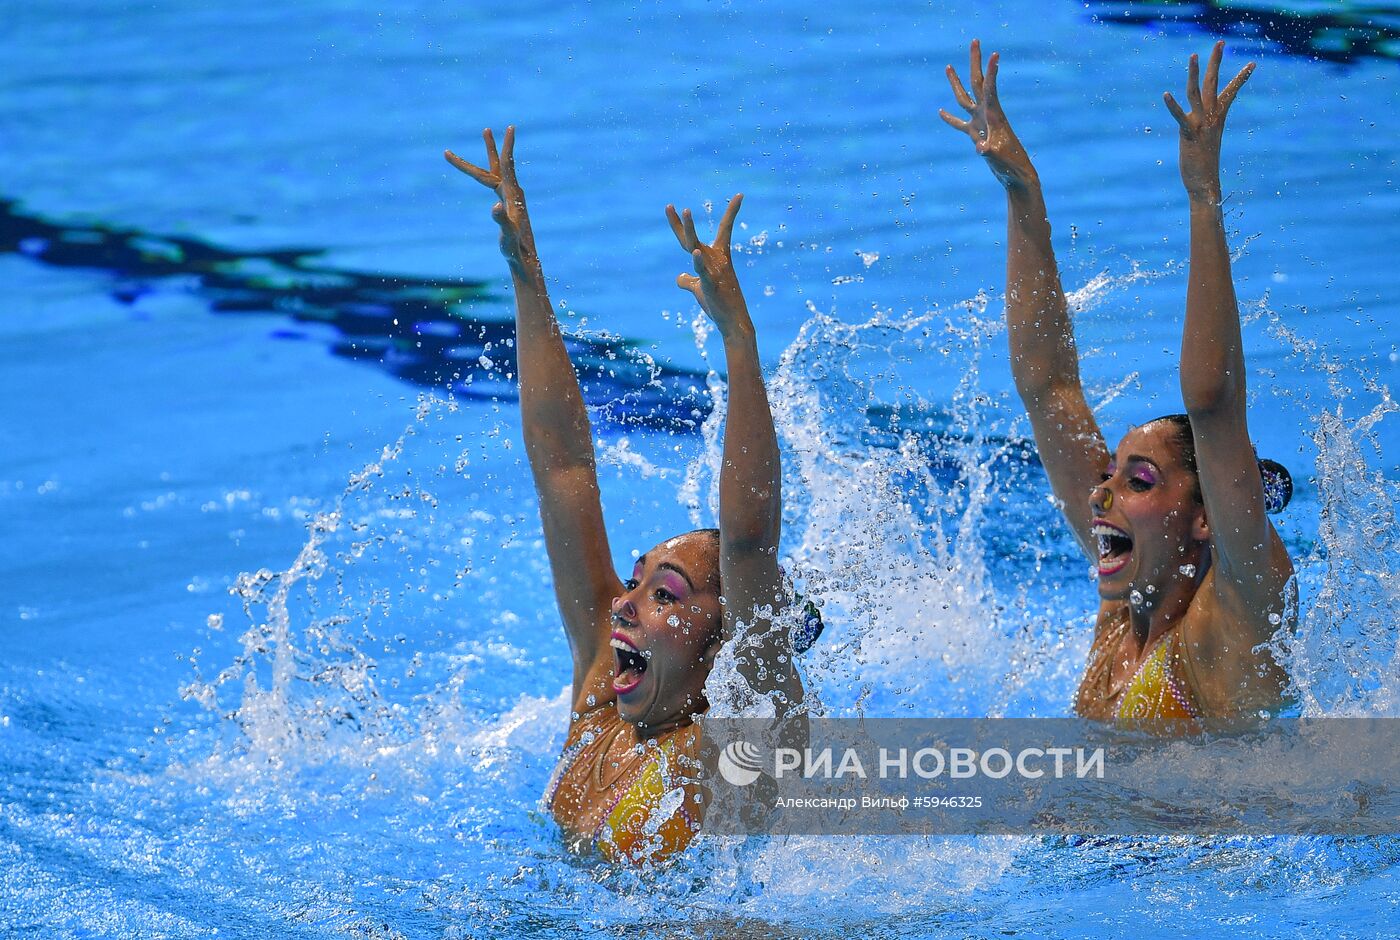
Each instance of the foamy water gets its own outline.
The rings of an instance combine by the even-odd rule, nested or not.
[[[0,934],[40,936],[442,937],[611,935],[980,936],[1383,935],[1395,918],[1394,839],[705,838],[673,867],[633,873],[567,854],[538,801],[563,741],[571,658],[556,612],[511,390],[508,299],[487,198],[440,161],[443,146],[471,156],[481,126],[519,126],[518,156],[561,323],[577,334],[595,402],[616,398],[594,432],[617,565],[666,536],[713,520],[722,394],[718,345],[673,282],[684,265],[660,209],[746,193],[738,260],[759,331],[786,463],[784,563],[799,589],[822,603],[828,631],[803,662],[811,702],[829,715],[1066,715],[1088,644],[1094,584],[1045,487],[1010,380],[1001,316],[1004,216],[1001,189],[935,111],[949,102],[941,65],[960,62],[973,35],[1002,52],[1002,97],[1042,171],[1093,403],[1111,440],[1142,417],[1180,410],[1175,391],[1187,222],[1161,93],[1214,37],[1161,24],[1106,25],[1118,7],[1006,2],[892,9],[790,2],[363,8],[311,0],[294,8],[22,5],[0,36],[4,163],[0,509],[6,654],[0,662]],[[1323,52],[1320,60],[1232,32],[1227,60],[1260,59],[1226,136],[1227,217],[1246,322],[1253,435],[1299,482],[1294,504],[1276,520],[1299,570],[1299,627],[1276,641],[1305,715],[1395,714],[1397,675],[1395,328],[1396,139],[1377,130],[1400,99],[1391,61]],[[717,708],[760,708],[722,661],[709,689]],[[458,366],[456,403],[438,396]]]
[[[1102,891],[1101,865],[1135,865],[1147,883],[1237,881],[1233,892],[1299,877],[1339,885],[1393,862],[1391,840],[1261,839],[1056,840],[1036,837],[701,839],[680,863],[657,872],[627,872],[569,856],[538,802],[567,726],[568,653],[552,604],[533,501],[522,476],[505,512],[476,508],[493,482],[521,470],[506,408],[497,427],[459,435],[472,414],[445,400],[422,399],[403,434],[353,476],[333,506],[308,518],[308,541],[287,569],[240,575],[232,589],[243,610],[214,623],[241,636],[242,654],[186,691],[217,717],[182,743],[169,765],[126,787],[191,808],[182,786],[201,779],[204,810],[227,814],[221,825],[279,832],[285,820],[302,820],[286,851],[312,852],[342,880],[365,865],[387,879],[409,841],[429,846],[415,877],[401,879],[404,902],[462,926],[550,933],[549,925],[673,924],[678,907],[709,912],[708,929],[815,930],[905,923],[913,934],[952,921],[975,933],[1042,892]],[[820,602],[829,628],[802,664],[813,707],[833,716],[1065,715],[1085,657],[1094,592],[1087,566],[1058,520],[1016,403],[979,387],[980,363],[1005,332],[984,298],[918,315],[877,312],[856,322],[816,311],[781,356],[769,384],[785,459],[785,566],[802,591]],[[1298,630],[1276,639],[1306,715],[1394,714],[1398,598],[1382,540],[1395,538],[1393,488],[1366,445],[1395,408],[1383,386],[1332,381],[1333,400],[1308,403],[1319,452],[1316,489],[1301,482],[1284,530],[1303,588]],[[605,506],[642,548],[655,531],[712,522],[719,445],[717,416],[696,440],[657,435],[600,438]],[[706,691],[727,713],[753,699],[723,655]],[[1073,296],[1084,315],[1143,276],[1138,272],[1092,280]],[[1251,318],[1250,330],[1267,329],[1302,369],[1319,368],[1315,350],[1296,346],[1273,314]],[[927,396],[900,377],[901,364],[934,359],[949,385]],[[712,373],[709,388],[722,417],[724,384]],[[1100,402],[1125,392],[1112,386],[1094,391]],[[438,644],[422,642],[432,628],[448,627]],[[348,813],[357,821],[353,834],[336,823]],[[828,899],[846,899],[834,919]],[[353,905],[353,894],[321,903]]]

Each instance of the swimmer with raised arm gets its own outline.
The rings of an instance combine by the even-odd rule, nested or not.
[[[1186,112],[1168,92],[1165,104],[1179,125],[1179,167],[1190,205],[1190,263],[1179,375],[1186,414],[1158,418],[1130,430],[1110,454],[1081,386],[1075,340],[1051,244],[1051,235],[1038,174],[1002,111],[996,85],[999,56],[993,53],[983,75],[979,43],[970,49],[970,94],[950,65],[947,76],[967,120],[940,111],[947,124],[969,135],[1008,195],[1006,311],[1013,373],[1051,486],[1077,539],[1097,568],[1100,604],[1089,661],[1075,700],[1076,712],[1089,718],[1171,733],[1192,733],[1273,711],[1283,702],[1287,677],[1265,645],[1290,615],[1293,565],[1266,512],[1279,511],[1291,496],[1291,482],[1281,465],[1256,459],[1247,429],[1245,372],[1239,319],[1222,216],[1219,159],[1223,128],[1229,108],[1255,67],[1251,62],[1218,91],[1223,43],[1216,43],[1201,82],[1197,55],[1190,58]]]
[[[489,166],[480,168],[447,151],[450,164],[496,192],[500,200],[492,210],[514,285],[522,425],[560,612],[573,655],[572,718],[561,760],[544,800],[573,848],[595,845],[608,857],[637,863],[662,859],[684,848],[699,828],[703,795],[696,781],[700,736],[693,720],[707,708],[703,687],[721,644],[749,626],[736,666],[753,688],[794,709],[804,697],[786,631],[764,628],[786,601],[777,558],[781,520],[780,458],[753,327],[731,258],[731,237],[742,196],[731,199],[712,245],[700,241],[690,212],[667,207],[668,220],[695,271],[678,276],[677,285],[693,294],[722,335],[728,373],[729,408],[724,435],[718,529],[696,530],[666,540],[639,557],[624,580],[615,573],[602,513],[590,426],[581,391],[550,304],[513,158],[514,128],[508,128],[499,155],[490,129],[484,133]]]

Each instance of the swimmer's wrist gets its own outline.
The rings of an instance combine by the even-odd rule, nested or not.
[[[998,177],[1009,195],[1038,195],[1041,190],[1040,180],[1033,168],[1026,172],[1006,175]]]
[[[1045,201],[1038,177],[1034,177],[1022,186],[1005,185],[1008,202],[1008,210],[1015,221],[1044,221],[1046,214]]]
[[[517,288],[525,287],[543,290],[545,285],[542,267],[538,259],[532,252],[528,254],[512,255],[507,257],[507,262],[512,274],[512,278]]]
[[[741,342],[756,343],[756,331],[746,308],[723,318],[715,318],[715,322],[723,340],[727,344],[734,342]]]
[[[1200,210],[1207,210],[1219,213],[1223,200],[1221,190],[1218,186],[1210,188],[1188,188],[1188,200],[1193,211]]]

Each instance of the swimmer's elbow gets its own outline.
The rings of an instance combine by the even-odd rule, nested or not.
[[[748,524],[726,526],[721,519],[721,530],[720,545],[722,554],[727,558],[734,559],[752,558],[774,553],[779,539],[779,529],[776,521],[752,522]]]
[[[721,480],[719,523],[721,548],[728,552],[754,552],[776,544],[780,526],[781,508],[781,490],[776,481],[763,485],[729,487]]]
[[[1015,386],[1024,406],[1030,411],[1039,408],[1052,392],[1055,383],[1041,373],[1031,373],[1021,370],[1016,370],[1013,374]]]
[[[1207,418],[1233,412],[1239,409],[1244,399],[1244,387],[1231,369],[1183,369],[1181,380],[1183,403],[1188,414],[1193,418]]]
[[[1014,377],[1017,391],[1028,413],[1032,415],[1060,415],[1087,410],[1088,406],[1078,376],[1068,377],[1049,374],[1042,372],[1034,375]]]

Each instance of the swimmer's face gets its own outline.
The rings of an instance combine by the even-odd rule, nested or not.
[[[721,611],[717,541],[709,534],[690,533],[659,544],[638,558],[620,596],[612,601],[613,684],[619,717],[640,727],[657,727],[707,708],[702,689],[720,644]]]
[[[1168,422],[1155,421],[1134,429],[1124,436],[1099,485],[1093,488],[1088,499],[1098,545],[1098,588],[1102,600],[1125,600],[1152,605],[1154,596],[1160,601],[1169,582],[1182,577],[1192,581],[1205,573],[1209,535],[1203,507],[1197,499],[1198,478],[1184,462],[1176,427]]]

